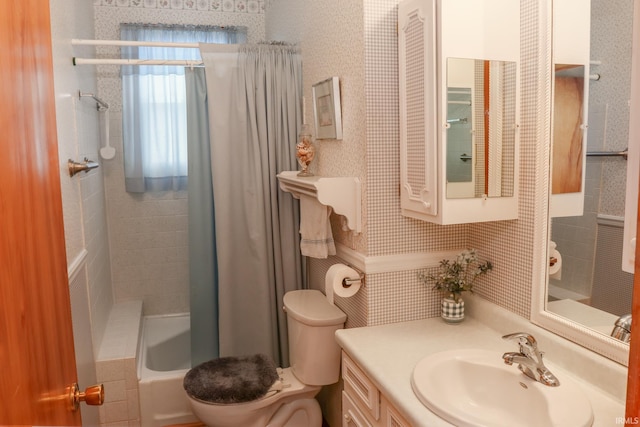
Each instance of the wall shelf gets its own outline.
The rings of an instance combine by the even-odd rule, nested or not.
[[[355,177],[324,177],[320,176],[304,177],[297,176],[298,171],[284,171],[277,175],[281,189],[292,194],[294,198],[300,199],[300,195],[306,195],[316,198],[321,204],[332,207],[334,212],[345,217],[347,228],[358,234],[362,231],[361,206],[361,184],[359,179]]]

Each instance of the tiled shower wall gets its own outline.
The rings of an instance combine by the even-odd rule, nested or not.
[[[174,191],[138,194],[128,193],[124,189],[121,116],[122,108],[121,84],[118,66],[98,66],[98,93],[110,106],[110,142],[116,149],[116,156],[113,160],[103,161],[109,226],[109,239],[112,257],[111,264],[113,293],[116,302],[143,300],[145,314],[163,314],[189,311],[188,247],[187,242],[187,193]],[[126,22],[181,24],[230,25],[247,26],[249,42],[257,42],[264,39],[264,24],[263,3],[250,0],[199,1],[183,0],[96,0],[94,8],[95,38],[102,40],[119,40],[119,24]],[[118,57],[118,48],[98,48],[97,57]],[[88,50],[82,47],[76,47],[76,56],[81,56]]]
[[[311,85],[332,75],[341,76],[343,119],[346,125],[343,141],[321,141],[316,143],[321,161],[315,167],[319,175],[362,176],[363,167],[365,171],[365,239],[334,231],[337,241],[365,256],[380,256],[419,252],[424,253],[474,247],[495,265],[494,271],[483,279],[478,287],[478,294],[520,315],[529,317],[534,225],[534,209],[540,178],[536,161],[542,141],[538,141],[537,114],[540,62],[546,53],[539,48],[537,2],[532,0],[521,0],[522,10],[521,117],[520,130],[521,156],[519,220],[471,225],[441,226],[404,217],[400,214],[399,181],[399,137],[397,31],[397,0],[369,0],[361,2],[362,16],[353,4],[346,6],[341,2],[323,2],[323,9],[291,0],[274,0],[267,10],[267,35],[279,34],[289,42],[301,42],[304,58],[304,77],[305,93],[310,91]],[[437,316],[439,296],[419,283],[416,270],[367,274],[365,287],[354,299],[336,301],[358,325],[370,325]],[[320,289],[324,288],[324,275],[330,264],[341,261],[336,258],[326,261],[310,260],[311,286]],[[366,112],[358,121],[359,127],[350,132],[346,129],[356,112]],[[341,48],[337,50],[317,35],[322,32],[339,41]],[[361,25],[364,40],[352,35],[358,33]],[[349,52],[348,59],[342,56],[343,49]]]
[[[52,0],[41,5],[50,8],[57,134],[66,252],[78,381],[81,386],[86,387],[96,382],[94,358],[105,330],[112,300],[103,174],[101,169],[70,177],[66,165],[68,159],[80,161],[85,157],[96,161],[100,144],[98,129],[98,115],[95,102],[79,98],[78,91],[96,92],[96,76],[94,67],[84,68],[74,67],[71,62],[72,48],[69,43],[70,38],[93,38],[93,5],[85,0]],[[98,425],[98,409],[94,407],[82,407],[82,419],[88,425]]]

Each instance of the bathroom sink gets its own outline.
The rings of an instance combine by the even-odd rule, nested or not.
[[[561,384],[557,387],[546,386],[524,375],[515,365],[509,366],[502,361],[502,353],[484,350],[465,349],[437,353],[426,357],[417,363],[414,369],[411,382],[414,393],[425,406],[440,417],[459,427],[474,426],[517,426],[546,427],[591,426],[593,422],[593,414],[590,401],[578,385],[565,375],[555,373]]]

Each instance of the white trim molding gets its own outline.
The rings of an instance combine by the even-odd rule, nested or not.
[[[80,252],[72,261],[67,267],[68,273],[68,279],[70,283],[72,282],[85,265],[88,252],[84,247]]]
[[[352,266],[367,274],[394,272],[415,270],[434,267],[438,266],[442,259],[454,259],[464,248],[452,250],[444,251],[409,253],[397,254],[378,256],[367,256],[348,247],[340,243],[336,243],[336,256],[340,258]]]

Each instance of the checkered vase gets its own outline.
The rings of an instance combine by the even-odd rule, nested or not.
[[[444,298],[441,305],[442,309],[441,316],[445,322],[450,323],[458,323],[464,320],[464,302],[461,298],[457,304],[454,299],[450,298]]]

